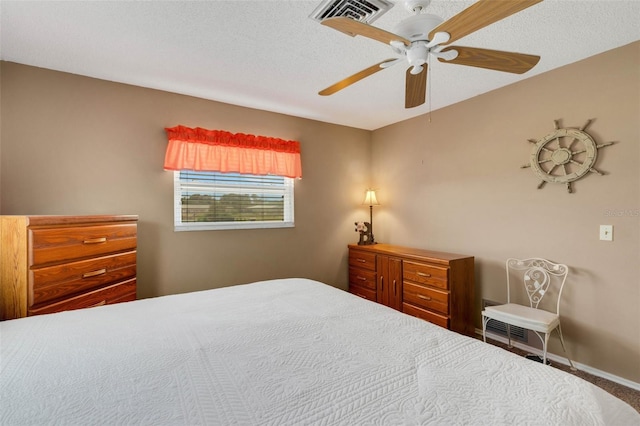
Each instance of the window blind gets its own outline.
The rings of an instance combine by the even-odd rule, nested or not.
[[[174,172],[175,205],[174,218],[176,230],[228,229],[294,227],[294,202],[293,179],[281,176],[265,175],[252,175],[236,173],[204,172],[200,171],[183,170]]]

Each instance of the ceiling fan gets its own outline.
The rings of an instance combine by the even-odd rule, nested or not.
[[[430,54],[441,62],[470,66],[519,74],[527,72],[539,62],[539,56],[470,47],[452,46],[447,45],[467,35],[536,4],[544,0],[480,0],[448,20],[444,21],[438,16],[421,12],[430,4],[431,0],[404,0],[405,7],[415,14],[405,19],[397,25],[393,33],[345,16],[328,18],[321,21],[322,24],[352,36],[360,35],[390,45],[393,51],[401,56],[397,58],[386,59],[338,82],[319,92],[323,96],[331,95],[375,73],[405,60],[409,66],[406,72],[405,93],[405,108],[416,107],[425,103],[428,60]]]

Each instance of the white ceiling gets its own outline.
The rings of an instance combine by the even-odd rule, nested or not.
[[[321,0],[261,1],[20,1],[0,0],[0,56],[3,60],[167,91],[359,128],[372,130],[434,110],[640,39],[640,0],[547,0],[468,36],[453,44],[540,55],[542,59],[536,67],[522,76],[434,61],[429,69],[429,94],[423,107],[404,109],[404,65],[395,65],[328,97],[317,96],[318,91],[381,60],[395,56],[390,47],[363,37],[353,38],[324,26],[308,17]],[[427,11],[447,19],[475,2],[471,1],[433,0]],[[395,24],[411,14],[400,3],[372,24],[392,32]]]

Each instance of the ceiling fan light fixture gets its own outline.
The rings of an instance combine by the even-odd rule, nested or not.
[[[406,49],[406,57],[409,65],[414,67],[411,74],[418,74],[421,70],[416,71],[416,67],[418,67],[426,63],[428,59],[429,51],[427,47],[426,48],[426,43],[422,41],[413,42],[411,46]]]

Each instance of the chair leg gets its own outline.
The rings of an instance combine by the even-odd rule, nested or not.
[[[507,331],[508,343],[508,348],[512,348],[513,347],[511,341],[510,324],[506,324]]]
[[[560,324],[559,323],[557,329],[560,337],[560,341],[563,349],[568,360],[570,365],[570,369],[573,371],[577,371],[577,369],[574,365],[566,349]]]
[[[482,319],[483,335],[483,340],[486,344],[486,326],[488,321],[488,317],[484,317],[483,315]]]
[[[543,348],[543,362],[542,360],[543,365],[546,365],[547,349],[548,341],[550,333],[545,333],[544,337]]]

